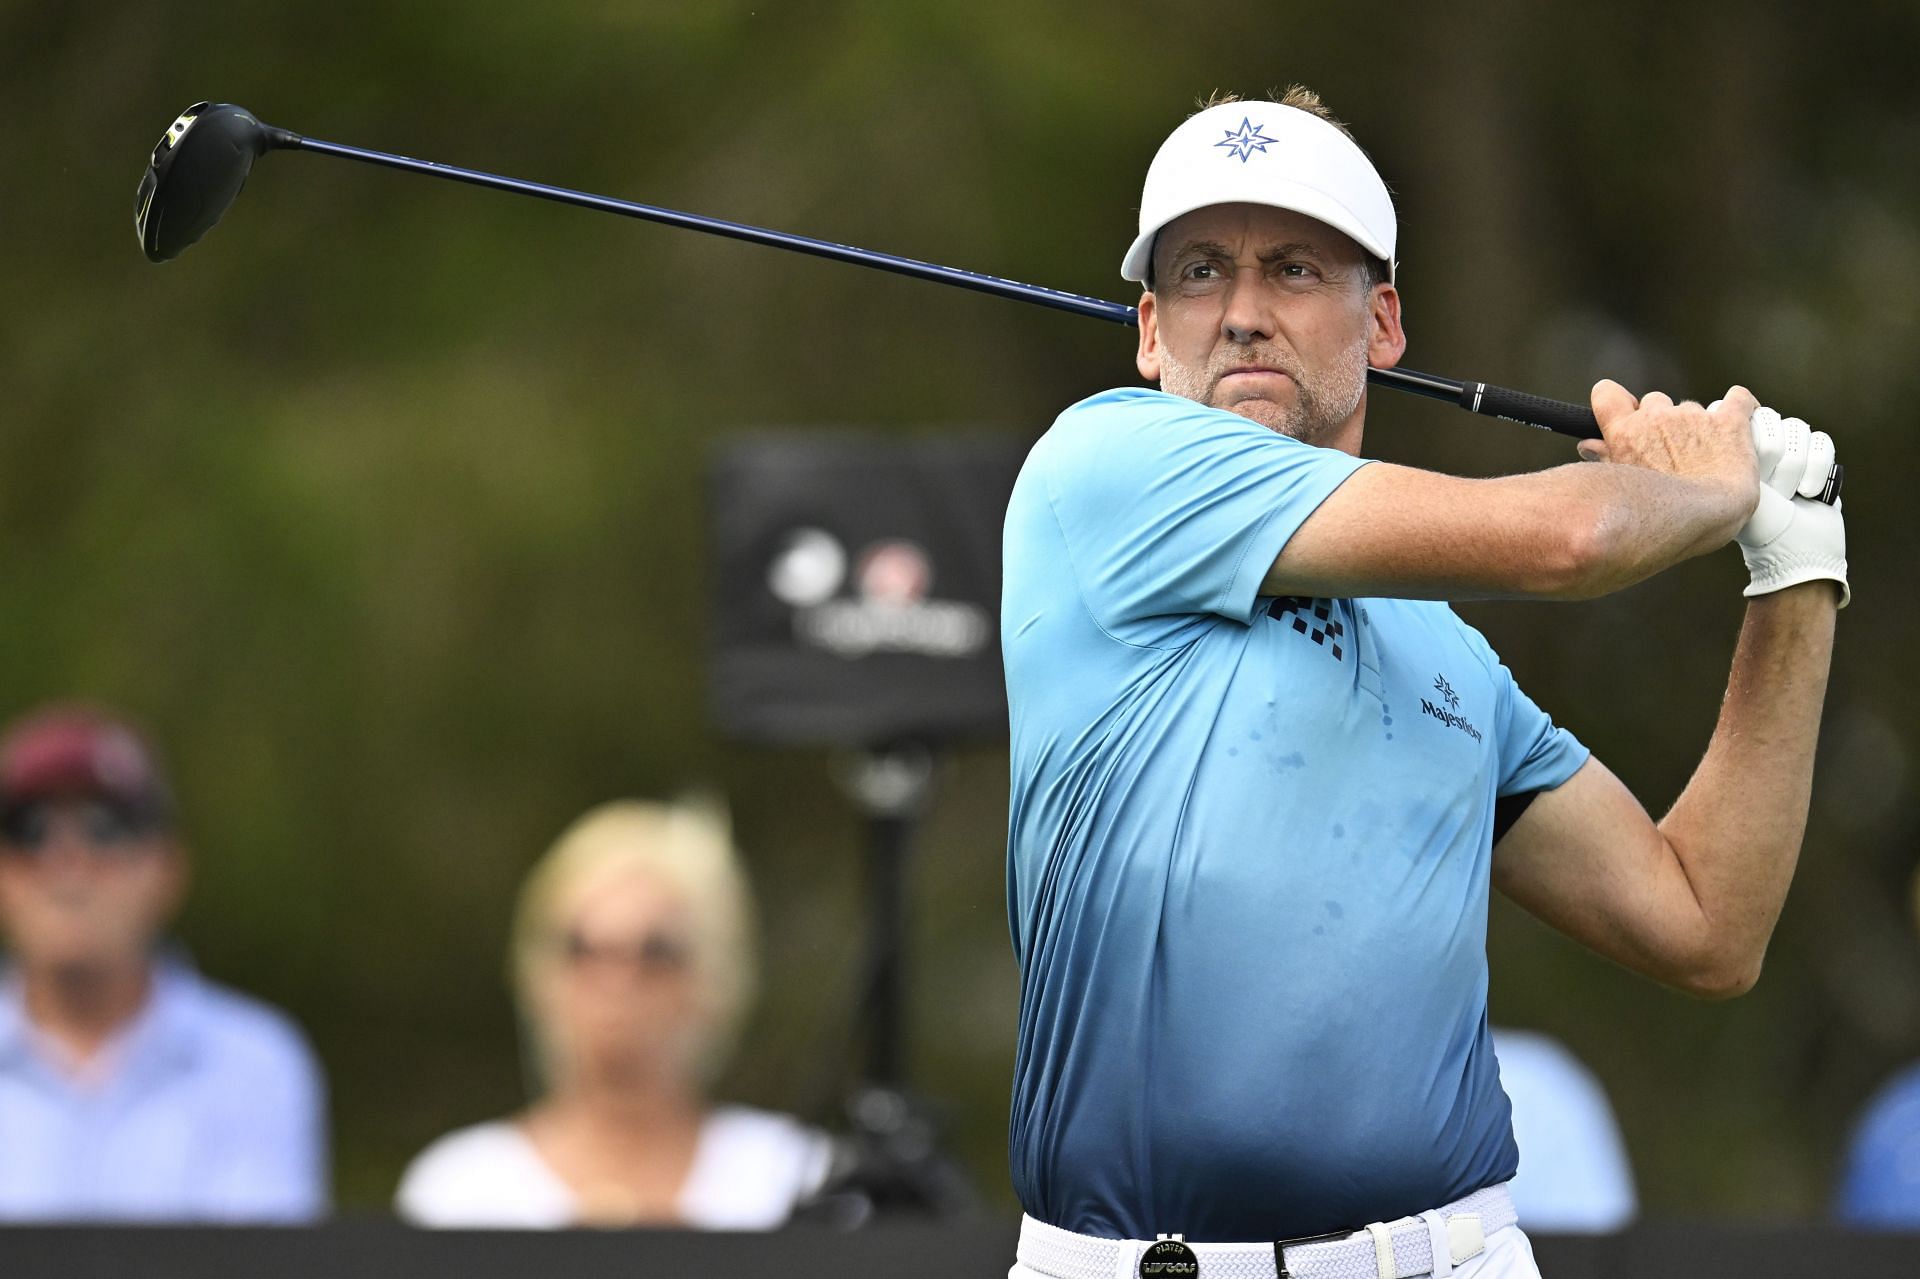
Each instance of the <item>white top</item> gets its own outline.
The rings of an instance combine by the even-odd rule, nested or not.
[[[576,1196],[548,1165],[519,1125],[503,1119],[460,1129],[431,1143],[407,1168],[396,1195],[395,1210],[410,1223],[426,1227],[539,1229],[562,1228],[580,1223]],[[819,1187],[827,1174],[832,1146],[826,1135],[784,1115],[738,1106],[720,1106],[703,1121],[694,1158],[676,1201],[677,1216],[692,1228],[726,1230],[772,1229],[785,1224],[796,1204]]]

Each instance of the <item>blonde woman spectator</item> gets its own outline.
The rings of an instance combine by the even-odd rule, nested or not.
[[[519,1115],[459,1130],[431,1144],[407,1169],[396,1197],[399,1214],[418,1225],[451,1227],[678,1226],[759,1230],[779,1226],[827,1174],[831,1150],[827,1137],[781,1114],[709,1102],[708,1089],[730,1054],[755,986],[750,898],[724,819],[709,808],[626,801],[595,808],[569,828],[530,874],[521,892],[514,924],[510,975],[542,1094]]]

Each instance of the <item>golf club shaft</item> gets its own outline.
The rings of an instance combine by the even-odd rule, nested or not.
[[[1137,312],[1132,306],[819,239],[429,161],[313,139],[275,129],[270,144],[334,156],[755,243],[982,292],[1127,325],[1137,325]],[[1581,438],[1599,438],[1598,425],[1588,407],[1476,382],[1466,382],[1413,370],[1368,368],[1368,380],[1372,384],[1448,402],[1467,410]]]

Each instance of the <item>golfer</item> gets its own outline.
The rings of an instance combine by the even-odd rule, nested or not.
[[[1160,389],[1112,389],[1068,408],[1030,452],[1006,512],[1002,638],[1011,711],[1010,919],[1023,985],[1010,1134],[1013,1182],[1026,1211],[1014,1276],[1103,1279],[1125,1276],[1535,1276],[1535,1264],[1504,1187],[1518,1159],[1486,1023],[1488,886],[1613,961],[1702,997],[1735,996],[1755,982],[1801,846],[1837,607],[1848,597],[1840,510],[1800,496],[1813,438],[1735,386],[1711,409],[1601,382],[1591,396],[1605,439],[1580,445],[1584,462],[1502,479],[1463,479],[1363,459],[1367,366],[1392,367],[1405,349],[1391,197],[1366,155],[1309,91],[1276,101],[1225,101],[1175,128],[1150,165],[1123,276],[1141,284],[1137,370]],[[1740,542],[1752,578],[1727,694],[1702,763],[1672,810],[1657,823],[1606,767],[1529,699],[1483,638],[1448,609],[1452,599],[1592,599],[1732,542]]]

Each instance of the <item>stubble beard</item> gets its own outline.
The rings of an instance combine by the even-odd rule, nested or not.
[[[1272,361],[1248,349],[1231,347],[1216,353],[1205,368],[1194,368],[1164,361],[1161,371],[1161,390],[1246,417],[1278,433],[1311,444],[1323,444],[1334,437],[1357,411],[1366,388],[1367,356],[1365,344],[1357,344],[1337,361],[1313,370],[1302,369],[1298,360]],[[1228,373],[1247,364],[1270,362],[1290,370],[1296,392],[1290,405],[1261,398],[1227,402],[1220,383]]]

